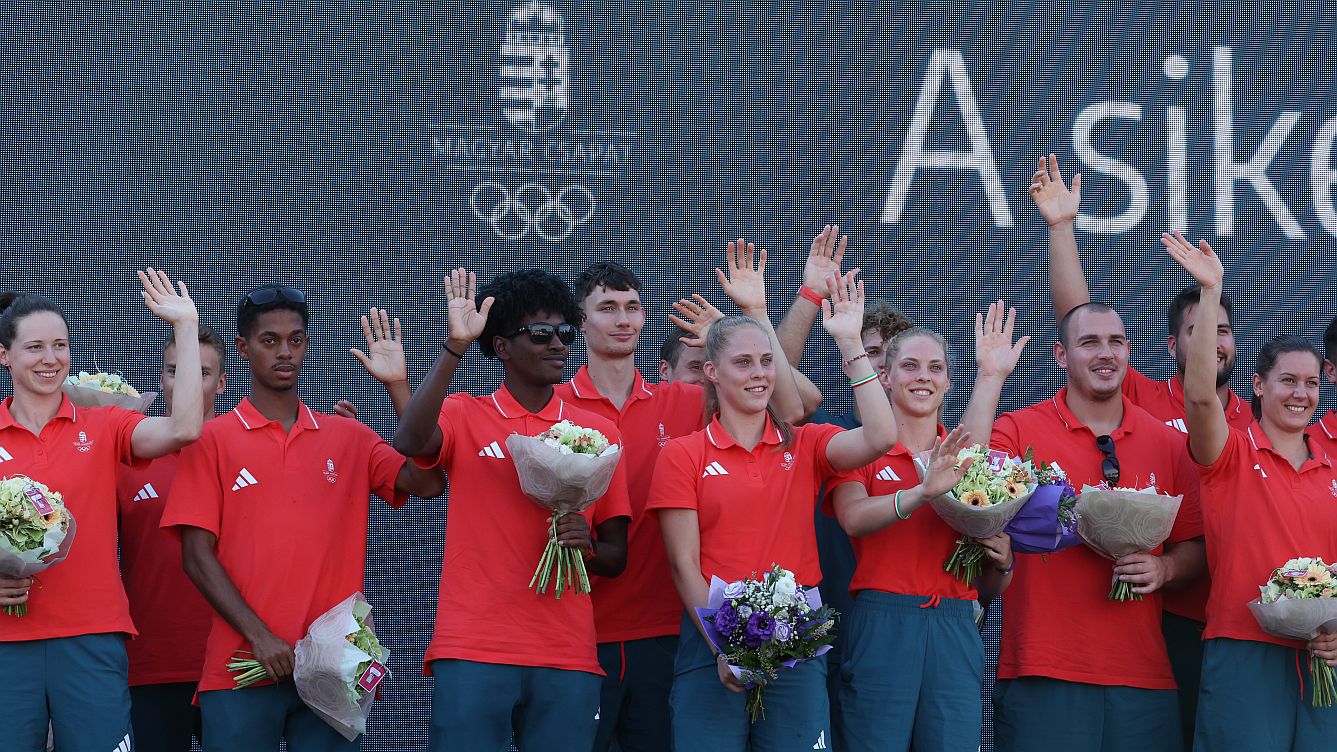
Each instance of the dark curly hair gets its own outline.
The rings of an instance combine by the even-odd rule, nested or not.
[[[898,335],[912,328],[913,324],[899,311],[883,300],[873,300],[868,302],[863,317],[861,331],[866,332],[871,329],[877,331],[884,342],[890,341]]]
[[[557,314],[575,327],[583,324],[583,313],[565,282],[554,274],[538,269],[526,269],[504,274],[494,278],[477,292],[478,302],[490,297],[495,298],[479,340],[479,346],[484,355],[492,359],[497,357],[493,342],[494,338],[518,330],[523,318],[542,312]]]

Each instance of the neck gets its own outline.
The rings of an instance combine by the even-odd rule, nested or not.
[[[1305,463],[1311,456],[1305,431],[1294,431],[1278,426],[1265,415],[1258,421],[1274,450],[1287,459],[1297,469]]]
[[[744,413],[730,408],[722,404],[720,408],[719,421],[736,443],[750,451],[761,441],[765,428],[767,415],[765,411],[754,413]]]
[[[938,422],[935,416],[911,416],[896,412],[893,404],[897,422],[899,441],[908,450],[915,453],[931,450],[938,436]]]
[[[1094,400],[1069,387],[1065,395],[1065,401],[1068,408],[1080,422],[1098,435],[1110,434],[1121,425],[1124,414],[1122,395],[1117,393],[1111,398],[1103,400]]]
[[[629,397],[635,382],[636,369],[633,355],[611,356],[589,351],[588,358],[587,371],[599,394],[610,401],[619,410]]]
[[[529,382],[524,382],[508,374],[503,383],[512,396],[520,406],[532,413],[538,413],[546,407],[553,397],[553,385],[544,383],[540,384]]]
[[[252,390],[248,397],[253,407],[268,420],[279,422],[285,431],[290,430],[297,420],[300,398],[297,389],[276,391],[253,382]]]
[[[10,412],[16,422],[28,429],[35,435],[39,434],[46,424],[56,416],[62,403],[63,393],[59,392],[52,394],[21,393],[16,391],[10,405]]]

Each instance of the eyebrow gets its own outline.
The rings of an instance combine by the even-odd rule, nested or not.
[[[256,334],[257,337],[269,336],[280,337],[288,337],[298,335],[306,335],[306,329],[300,329],[298,330],[294,330],[288,334],[284,335],[274,331],[263,331]]]

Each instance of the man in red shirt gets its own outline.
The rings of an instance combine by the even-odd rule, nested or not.
[[[1078,306],[1091,302],[1077,247],[1074,228],[1080,202],[1080,175],[1074,176],[1071,187],[1065,184],[1055,155],[1041,159],[1031,187],[1031,194],[1049,228],[1050,284],[1056,322]],[[1202,660],[1207,598],[1211,588],[1210,577],[1205,573],[1181,590],[1166,592],[1163,597],[1164,611],[1162,627],[1179,691],[1182,730],[1186,747],[1192,747]],[[1153,380],[1130,366],[1122,389],[1131,402],[1181,433],[1187,433],[1183,383],[1187,353],[1183,345],[1193,330],[1194,313],[1202,292],[1196,283],[1175,295],[1167,310],[1167,350],[1176,363],[1175,375],[1164,381]],[[1216,342],[1217,362],[1217,393],[1230,426],[1246,430],[1254,418],[1246,402],[1229,387],[1236,360],[1236,345],[1233,333],[1233,307],[1229,297],[1222,295],[1217,320]]]
[[[1058,462],[1076,488],[1102,483],[1134,490],[1153,485],[1159,492],[1183,497],[1174,527],[1163,549],[1124,557],[1113,564],[1083,545],[1056,553],[1020,556],[1003,612],[1003,636],[995,695],[995,740],[1000,752],[1041,749],[1090,750],[1133,749],[1183,751],[1174,679],[1161,632],[1160,590],[1193,580],[1205,566],[1198,478],[1181,435],[1135,405],[1123,393],[1122,384],[1128,369],[1128,342],[1120,316],[1104,304],[1089,303],[1073,310],[1061,321],[1054,356],[1067,373],[1067,385],[1052,399],[1000,417],[993,432],[993,447],[1019,457],[1032,450],[1037,461]],[[1146,600],[1122,602],[1107,599],[1112,571]]]
[[[600,693],[599,724],[594,749],[601,752],[616,743],[624,752],[669,749],[670,731],[668,707],[682,608],[669,573],[662,536],[655,516],[643,513],[658,452],[671,438],[685,436],[703,427],[704,389],[681,380],[656,384],[647,383],[635,366],[634,356],[645,321],[640,282],[630,270],[616,262],[598,262],[588,267],[577,279],[575,297],[585,317],[582,325],[588,361],[570,381],[556,387],[556,394],[567,402],[615,422],[623,436],[632,519],[628,533],[628,568],[618,578],[595,581],[592,594],[598,638],[599,661],[605,675]]]
[[[117,481],[118,521],[121,571],[131,615],[140,635],[126,643],[131,701],[131,715],[136,748],[142,752],[188,752],[200,728],[200,713],[192,702],[200,677],[213,611],[182,569],[180,544],[158,527],[176,474],[180,452],[172,452],[141,467],[122,465]],[[215,403],[226,384],[224,342],[212,328],[201,325],[198,336],[203,387],[203,420],[216,418]],[[161,390],[166,416],[172,412],[177,366],[177,350],[174,333],[164,347],[161,374]]]
[[[1326,415],[1310,427],[1308,432],[1312,440],[1317,441],[1329,456],[1337,457],[1337,410],[1329,410]],[[1323,366],[1323,370],[1329,383],[1337,385],[1337,317],[1326,328],[1323,339],[1325,360]]]
[[[513,433],[534,436],[562,420],[602,432],[611,443],[622,445],[619,429],[610,421],[567,402],[555,391],[583,316],[564,281],[538,269],[499,275],[482,290],[482,306],[475,305],[475,276],[460,268],[447,281],[449,336],[435,365],[412,398],[395,439],[395,447],[419,464],[444,467],[452,484],[435,629],[425,657],[425,668],[434,678],[429,750],[504,750],[513,736],[519,750],[589,752],[595,738],[602,671],[597,656],[594,611],[589,597],[571,592],[560,598],[531,590],[528,584],[542,553],[551,515],[523,493],[505,440]],[[625,569],[630,509],[627,492],[627,446],[606,493],[583,512],[563,515],[554,530],[558,545],[581,551],[590,575],[615,578]],[[466,352],[475,339],[485,355],[500,360],[505,374],[501,387],[488,396],[446,395]]]
[[[363,587],[370,491],[397,508],[412,494],[430,499],[445,490],[442,474],[410,465],[371,429],[351,419],[314,413],[300,399],[296,388],[308,349],[309,315],[304,292],[288,285],[269,285],[249,292],[239,304],[236,347],[250,367],[252,391],[233,412],[207,423],[199,442],[182,453],[176,483],[160,525],[181,535],[183,568],[215,610],[199,690],[206,749],[273,749],[284,737],[292,748],[357,749],[304,705],[290,680],[295,666],[294,646],[315,619]],[[249,651],[274,682],[236,691],[225,664],[236,651]]]
[[[676,326],[665,340],[660,350],[659,376],[662,383],[679,381],[700,386],[705,380],[703,372],[704,348],[698,345],[689,345],[683,342],[683,337],[692,337],[691,332]]]

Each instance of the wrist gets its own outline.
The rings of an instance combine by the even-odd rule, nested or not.
[[[997,563],[994,568],[997,573],[1003,576],[1008,576],[1014,571],[1016,563],[1015,555],[1013,555],[1010,562],[1005,566]]]
[[[1068,217],[1057,220],[1057,221],[1048,223],[1051,230],[1075,230],[1075,216],[1073,217]]]
[[[802,284],[797,293],[797,298],[805,300],[811,303],[815,306],[820,307],[825,296],[806,284]]]
[[[749,318],[759,321],[768,320],[768,311],[765,302],[755,306],[740,306],[740,310],[741,314]]]

